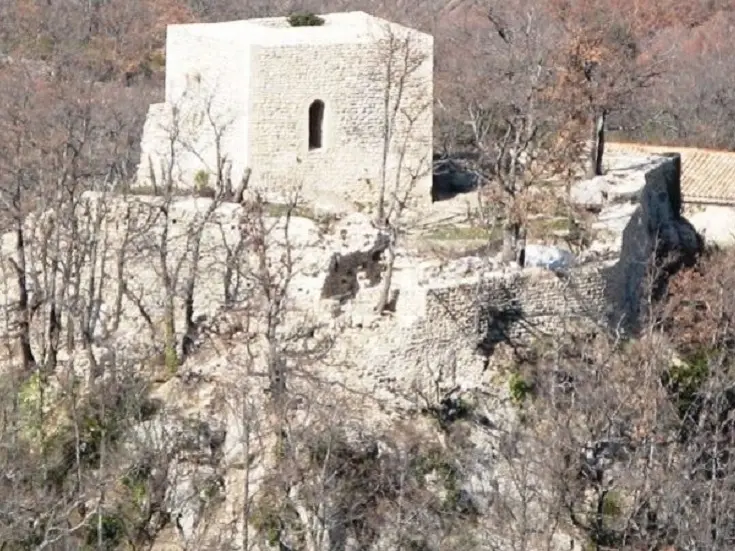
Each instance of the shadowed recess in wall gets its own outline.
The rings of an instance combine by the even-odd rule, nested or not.
[[[669,278],[682,267],[694,265],[703,248],[703,240],[688,220],[681,216],[682,203],[681,192],[681,156],[677,153],[664,154],[673,160],[646,174],[646,182],[641,192],[639,205],[623,231],[621,253],[618,262],[604,272],[606,283],[606,299],[609,305],[608,324],[633,334],[640,329],[643,319],[642,305],[648,302],[646,294],[650,289],[651,297],[655,302],[664,296]]]
[[[431,192],[432,202],[442,201],[450,199],[458,195],[468,193],[476,190],[479,185],[479,179],[477,174],[464,166],[465,159],[459,156],[454,158],[444,156],[434,155],[433,168],[432,188]]]
[[[343,255],[336,253],[332,256],[322,288],[321,298],[334,298],[344,301],[355,298],[360,288],[358,277],[359,272],[364,272],[370,286],[375,286],[380,282],[383,269],[382,262],[383,254],[388,247],[389,243],[387,235],[380,234],[371,248],[366,251],[356,251]]]
[[[509,344],[512,348],[516,348],[513,337],[519,324],[529,324],[524,318],[521,303],[517,296],[506,286],[496,291],[499,295],[491,303],[485,302],[478,307],[476,328],[478,337],[477,351],[487,357],[493,354],[497,346],[502,343]]]

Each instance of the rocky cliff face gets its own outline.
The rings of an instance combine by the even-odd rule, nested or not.
[[[634,174],[642,186],[630,197],[641,197],[622,237],[622,256],[614,267],[582,266],[558,273],[543,269],[501,270],[490,257],[472,256],[451,260],[427,257],[413,248],[408,235],[397,246],[392,287],[399,292],[393,313],[374,312],[383,281],[385,243],[367,216],[358,213],[325,221],[304,208],[283,217],[283,205],[269,205],[260,212],[270,247],[263,258],[253,254],[259,234],[246,205],[214,205],[208,199],[176,199],[165,205],[157,198],[88,196],[80,204],[76,226],[49,215],[29,222],[28,262],[39,285],[53,279],[42,255],[45,236],[63,229],[65,243],[83,244],[91,265],[79,272],[74,288],[95,290],[74,295],[82,310],[114,315],[116,297],[123,295],[118,327],[99,316],[92,354],[104,360],[97,386],[131,374],[149,381],[134,392],[158,404],[152,411],[126,419],[114,487],[126,505],[135,504],[156,549],[266,549],[276,541],[295,549],[394,550],[407,531],[414,537],[413,549],[503,549],[516,528],[503,517],[524,515],[543,524],[543,499],[529,505],[524,488],[541,485],[531,470],[519,474],[518,461],[532,461],[512,435],[526,430],[518,397],[528,390],[523,380],[513,379],[515,363],[501,364],[498,343],[548,337],[555,345],[577,317],[599,318],[605,305],[634,317],[648,258],[695,252],[698,241],[681,216],[676,162],[658,159]],[[180,334],[190,307],[198,323],[185,360],[179,366],[161,362],[161,317],[165,314],[162,248],[167,266],[181,275],[170,287],[176,292],[175,325]],[[58,356],[58,372],[85,377],[87,349],[81,347]],[[285,374],[287,403],[274,403],[269,377],[272,367]],[[32,346],[42,348],[50,305],[41,303]],[[568,549],[573,530],[563,526],[552,539],[552,549]],[[67,396],[61,375],[49,382],[57,396]],[[191,305],[182,297],[192,277],[196,287]],[[192,252],[192,236],[202,238],[197,265]],[[18,299],[9,278],[6,299]],[[16,254],[11,235],[4,253]],[[84,390],[93,395],[102,385]]]
[[[691,266],[703,249],[703,240],[688,220],[682,216],[681,183],[681,159],[677,153],[665,156],[666,161],[645,175],[645,185],[640,189],[638,205],[623,230],[620,257],[616,264],[606,271],[607,295],[610,305],[609,322],[614,326],[620,325],[634,332],[646,315],[641,310],[643,298],[648,289],[653,289],[653,298],[657,299],[663,296],[668,278],[684,265]]]

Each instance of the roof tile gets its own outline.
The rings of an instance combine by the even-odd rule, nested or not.
[[[682,166],[682,180],[681,185],[683,198],[686,202],[735,205],[735,152],[720,151],[683,147],[639,144],[635,143],[611,142],[606,145],[606,150],[614,152],[636,152],[654,154],[661,154],[669,152],[677,152],[681,154]]]

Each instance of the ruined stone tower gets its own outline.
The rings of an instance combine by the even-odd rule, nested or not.
[[[165,103],[151,104],[145,126],[137,184],[142,187],[165,181],[169,172],[176,186],[186,189],[217,183],[218,165],[227,169],[235,185],[247,169],[251,170],[250,184],[271,191],[301,185],[306,195],[316,199],[323,193],[336,194],[351,202],[374,201],[384,177],[393,187],[397,179],[415,182],[415,196],[429,199],[431,185],[433,74],[433,37],[361,12],[323,14],[323,26],[292,27],[284,17],[218,23],[170,25],[167,30]]]

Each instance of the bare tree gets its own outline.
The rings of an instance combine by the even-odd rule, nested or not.
[[[370,429],[363,420],[355,416],[355,396],[336,400],[327,388],[314,385],[306,397],[306,406],[296,412],[296,419],[288,424],[287,446],[281,450],[282,459],[261,483],[270,489],[281,488],[279,493],[262,491],[253,507],[252,514],[257,533],[271,544],[290,548],[296,546],[311,550],[346,549],[353,545],[369,548],[386,545],[396,549],[409,550],[422,545],[432,549],[457,542],[462,522],[472,522],[474,509],[461,491],[462,478],[461,469],[452,444],[443,445],[440,439],[432,439],[415,427],[401,425],[388,432]]]
[[[668,61],[668,70],[654,82],[647,94],[638,101],[641,114],[637,120],[622,120],[623,134],[627,139],[645,142],[731,150],[735,142],[732,131],[733,104],[731,58],[724,53],[731,47],[732,36],[724,30],[729,17],[718,16],[697,28],[698,20],[690,22],[695,31],[690,33],[678,28],[664,31],[660,42],[666,41],[672,51]],[[646,125],[634,124],[643,121]]]
[[[460,75],[463,88],[459,93],[459,100],[441,111],[451,116],[454,125],[469,127],[466,140],[473,151],[472,165],[479,176],[482,195],[489,196],[481,202],[496,209],[503,222],[503,257],[505,261],[520,260],[529,209],[534,202],[542,201],[549,188],[547,184],[567,172],[574,163],[576,148],[576,135],[568,115],[553,105],[557,59],[557,43],[561,35],[560,30],[549,17],[546,9],[533,3],[521,1],[501,6],[488,6],[485,16],[491,26],[489,32],[478,33],[468,28],[464,37],[475,51],[473,73]],[[492,212],[482,214],[490,226],[496,223]]]
[[[234,247],[240,254],[226,254],[225,286],[235,278],[242,282],[241,289],[226,291],[231,300],[225,306],[217,335],[212,337],[229,360],[233,379],[227,378],[223,390],[231,412],[236,418],[232,426],[239,432],[240,453],[236,459],[242,467],[242,508],[240,540],[243,550],[255,547],[262,538],[272,540],[279,528],[270,526],[257,505],[263,499],[281,501],[287,499],[288,490],[282,481],[272,484],[255,476],[259,472],[287,474],[292,465],[286,461],[287,451],[296,445],[291,429],[291,418],[305,401],[302,388],[315,378],[309,367],[324,358],[332,344],[331,337],[320,334],[318,321],[297,309],[292,296],[293,279],[301,268],[302,256],[293,243],[294,220],[302,211],[299,186],[285,194],[283,204],[268,203],[257,189],[250,192],[240,207],[239,234]]]
[[[640,92],[650,87],[666,68],[668,52],[649,51],[644,54],[639,44],[641,40],[640,34],[647,32],[647,28],[638,28],[634,13],[621,14],[614,4],[607,2],[599,3],[593,8],[583,3],[563,0],[549,5],[556,21],[560,22],[566,32],[567,60],[560,75],[560,90],[564,90],[564,101],[574,104],[583,111],[577,116],[591,120],[591,144],[587,169],[587,175],[591,177],[602,175],[605,134],[610,116],[627,107]]]
[[[412,33],[401,37],[390,24],[382,25],[378,55],[377,77],[384,83],[383,109],[383,145],[380,184],[375,223],[387,233],[387,260],[381,295],[374,309],[379,313],[384,312],[391,301],[390,293],[398,238],[403,231],[404,214],[417,193],[417,184],[425,180],[430,173],[432,164],[428,154],[417,158],[416,152],[427,146],[420,134],[422,119],[428,116],[432,107],[428,99],[422,96],[426,65],[429,61],[425,46]]]
[[[149,178],[155,196],[149,200],[150,215],[140,236],[148,243],[141,243],[143,256],[155,250],[156,270],[162,284],[163,304],[163,335],[164,361],[168,369],[174,371],[191,352],[197,329],[194,306],[195,293],[198,282],[203,240],[214,227],[212,221],[215,212],[225,199],[229,186],[229,162],[223,151],[223,141],[232,118],[213,109],[216,92],[198,88],[186,91],[178,104],[167,111],[167,120],[162,122],[166,135],[165,152],[158,158],[148,158]],[[174,212],[183,186],[196,189],[198,194],[211,200],[201,213],[195,209],[183,215],[189,220],[185,230],[179,232]],[[194,175],[184,175],[193,178],[198,182],[179,182],[179,166],[185,156],[198,159],[204,167]],[[177,332],[178,301],[184,302],[183,328]],[[136,303],[146,319],[152,321],[152,315],[138,298]],[[200,148],[213,149],[214,159],[209,159]],[[211,140],[212,144],[205,144],[201,135]],[[214,176],[214,181],[209,180],[210,175]]]
[[[417,134],[417,121],[421,118],[425,118],[431,107],[428,98],[421,97],[426,76],[421,71],[425,71],[428,58],[425,45],[420,43],[418,38],[411,34],[402,35],[389,24],[383,24],[379,32],[378,59],[376,77],[384,84],[382,109],[383,115],[383,140],[380,187],[377,200],[376,223],[383,226],[386,222],[386,212],[389,208],[391,197],[400,191],[394,187],[399,186],[401,195],[406,195],[407,185],[402,182],[405,172],[416,173],[417,177],[425,175],[429,169],[425,166],[430,160],[420,160],[416,162],[410,155],[423,136]]]

